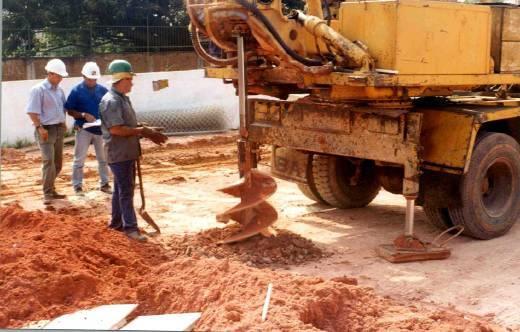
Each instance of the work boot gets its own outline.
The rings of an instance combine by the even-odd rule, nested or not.
[[[79,187],[74,188],[74,191],[77,196],[84,196],[84,191],[83,191],[81,186]]]
[[[52,204],[53,198],[52,196],[44,196],[43,200],[43,204],[46,205]]]
[[[141,242],[146,242],[148,239],[137,231],[132,231],[130,232],[126,232],[127,237],[128,237],[131,239]]]
[[[52,198],[57,199],[62,199],[66,198],[66,195],[60,194],[55,191],[53,191],[52,194]]]
[[[121,221],[116,222],[112,221],[108,223],[108,228],[117,231],[124,232],[123,225]]]
[[[108,225],[108,228],[112,230],[120,232],[124,232],[123,226],[122,225],[118,226],[116,226]]]
[[[112,194],[112,190],[109,184],[108,183],[103,185],[98,189],[101,191],[108,194]]]

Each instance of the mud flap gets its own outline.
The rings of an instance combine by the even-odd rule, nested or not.
[[[272,175],[278,178],[293,182],[304,184],[308,184],[307,177],[308,164],[311,163],[311,154],[306,153],[296,150],[284,147],[273,146],[272,153],[272,158],[271,171]]]

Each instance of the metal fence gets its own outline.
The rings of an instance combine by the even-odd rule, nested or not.
[[[152,52],[168,50],[191,50],[192,46],[188,27],[184,26],[97,26],[85,28],[70,29],[56,28],[34,29],[3,29],[2,41],[3,45],[3,58],[21,57],[76,56],[109,53],[142,52]]]

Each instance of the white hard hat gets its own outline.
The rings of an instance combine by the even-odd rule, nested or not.
[[[49,61],[45,67],[45,70],[48,72],[54,73],[59,75],[63,77],[67,77],[68,75],[65,64],[62,60],[58,59],[53,59]]]
[[[90,79],[98,79],[101,77],[100,73],[100,69],[98,65],[94,62],[87,62],[83,67],[81,73],[81,74]]]

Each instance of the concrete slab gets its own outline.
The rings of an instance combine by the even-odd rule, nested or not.
[[[62,330],[66,329],[97,330],[115,330],[119,329],[127,323],[126,318],[129,315],[137,308],[138,304],[116,304],[114,305],[103,305],[87,310],[82,310],[61,316],[53,320],[42,328],[45,329],[58,329]]]
[[[122,330],[130,330],[153,331],[191,331],[198,320],[200,319],[201,313],[182,313],[180,314],[150,315],[151,316],[138,316],[127,325],[120,329]]]
[[[41,320],[39,321],[32,321],[23,326],[21,329],[42,329],[51,321],[49,320]]]

